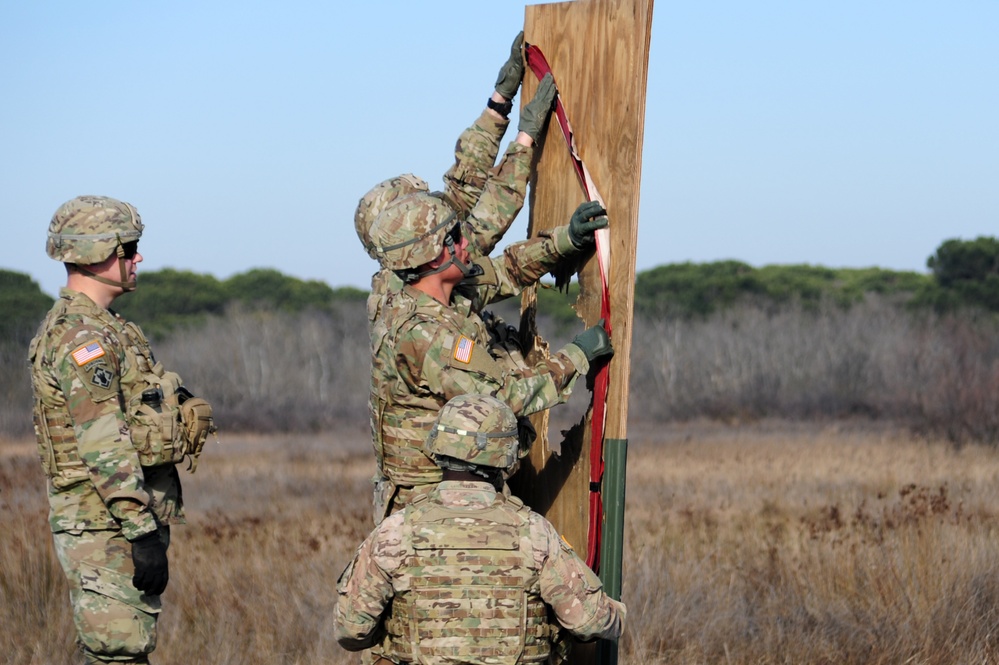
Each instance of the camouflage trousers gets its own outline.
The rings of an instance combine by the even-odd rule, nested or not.
[[[120,531],[93,531],[63,532],[53,534],[56,553],[69,582],[71,603],[78,642],[82,648],[88,664],[105,663],[148,663],[148,655],[155,649],[157,618],[161,610],[160,596],[146,596],[132,585],[134,568],[131,556],[131,546]],[[169,528],[161,527],[159,536],[169,544]]]

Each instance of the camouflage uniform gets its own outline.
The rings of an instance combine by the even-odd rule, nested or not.
[[[146,595],[133,585],[132,541],[152,533],[169,545],[169,525],[184,523],[180,481],[175,463],[184,457],[179,411],[151,403],[152,396],[169,401],[180,387],[180,379],[157,364],[141,330],[79,292],[64,288],[30,344],[29,359],[35,400],[34,419],[41,463],[48,480],[49,520],[57,555],[68,579],[75,625],[88,662],[146,663],[156,644],[156,621],[161,608],[160,595]],[[83,207],[109,205],[101,199],[81,196]],[[53,246],[50,233],[50,256],[61,258]],[[148,391],[153,383],[161,387]]]
[[[448,306],[410,286],[386,294],[381,314],[372,329],[372,381],[369,405],[374,447],[379,469],[389,481],[382,499],[387,509],[397,509],[409,499],[414,491],[428,490],[441,479],[439,468],[421,451],[428,429],[443,404],[456,395],[468,393],[493,394],[508,404],[518,416],[527,416],[568,400],[577,375],[586,373],[590,366],[583,352],[572,343],[533,367],[497,359],[490,351],[490,335],[480,313],[486,304],[516,295],[550,270],[563,256],[575,252],[565,227],[559,227],[549,236],[530,239],[508,246],[501,258],[481,258],[473,262],[483,273],[462,282],[454,291]],[[375,522],[381,509],[376,491]]]
[[[500,471],[511,468],[518,456],[516,420],[511,409],[495,398],[481,395],[459,395],[448,402],[437,415],[423,450],[443,468],[484,476],[484,481],[446,480],[381,522],[362,544],[337,582],[336,639],[347,649],[360,650],[378,643],[386,656],[396,663],[509,665],[545,661],[552,655],[552,641],[560,626],[581,639],[617,639],[622,632],[627,608],[604,593],[599,580],[544,517],[528,509],[517,499],[497,492],[494,485]]]
[[[510,122],[484,110],[479,118],[461,134],[456,144],[454,165],[443,175],[446,188],[443,198],[461,221],[463,235],[469,239],[468,251],[473,258],[487,256],[501,239],[523,206],[535,148],[512,142],[500,162],[494,167],[501,140]],[[389,205],[407,194],[428,190],[426,183],[408,174],[381,182],[361,199],[355,213],[355,226],[359,237],[369,254],[375,257],[369,231],[374,219]],[[489,349],[497,363],[504,365],[504,371],[517,371],[526,369],[522,355],[505,322],[488,312],[482,317]],[[373,276],[368,303],[368,316],[373,346],[378,321],[387,296],[401,292],[405,285],[392,270],[381,270]],[[372,430],[380,469],[374,480],[376,498],[375,521],[380,520],[394,488],[382,468],[379,440],[381,436],[372,420]]]

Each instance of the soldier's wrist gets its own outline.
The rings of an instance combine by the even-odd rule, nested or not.
[[[508,119],[513,106],[511,101],[498,101],[494,98],[499,97],[502,99],[501,95],[495,94],[487,100],[487,108],[495,112],[504,119]]]
[[[554,229],[552,233],[556,249],[559,255],[564,256],[578,253],[580,249],[576,247],[571,238],[568,224]]]
[[[158,524],[153,514],[149,511],[145,511],[121,522],[121,530],[124,537],[131,542],[158,530]]]

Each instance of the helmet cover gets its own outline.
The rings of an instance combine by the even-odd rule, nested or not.
[[[88,265],[102,262],[114,253],[118,245],[139,240],[144,227],[136,210],[132,205],[109,197],[88,195],[76,197],[60,206],[53,216],[49,226],[46,250],[49,257],[61,262]]]
[[[443,249],[445,236],[457,222],[457,216],[453,209],[438,196],[421,192],[405,196],[379,214],[371,228],[371,237],[374,255],[383,268],[393,270],[414,269],[435,259]]]
[[[440,411],[432,427],[425,446],[425,452],[436,461],[441,457],[453,458],[475,466],[509,469],[517,462],[519,441],[517,419],[511,408],[497,398],[487,395],[460,395],[449,400]]]

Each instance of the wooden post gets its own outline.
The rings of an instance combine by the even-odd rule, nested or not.
[[[575,136],[576,147],[608,209],[610,224],[610,264],[609,281],[612,335],[615,354],[611,363],[605,434],[608,439],[627,439],[626,430],[639,199],[647,74],[653,0],[579,0],[526,7],[525,41],[540,48],[550,65]],[[544,513],[582,556],[586,553],[590,480],[590,414],[570,429],[561,443],[561,454],[553,455],[549,437],[560,434],[547,432],[547,413],[533,419],[540,436],[517,476],[511,482],[514,492],[537,511]],[[567,223],[584,196],[564,140],[553,118],[540,143],[537,167],[530,194],[530,235]],[[580,295],[574,306],[585,325],[594,325],[600,317],[601,279],[595,257],[579,270]],[[533,330],[536,297],[534,290],[524,293],[522,330]],[[529,70],[525,75],[521,103],[529,102],[537,88],[537,80]],[[534,355],[547,353],[547,348],[535,338]],[[582,379],[575,390],[587,390]]]

